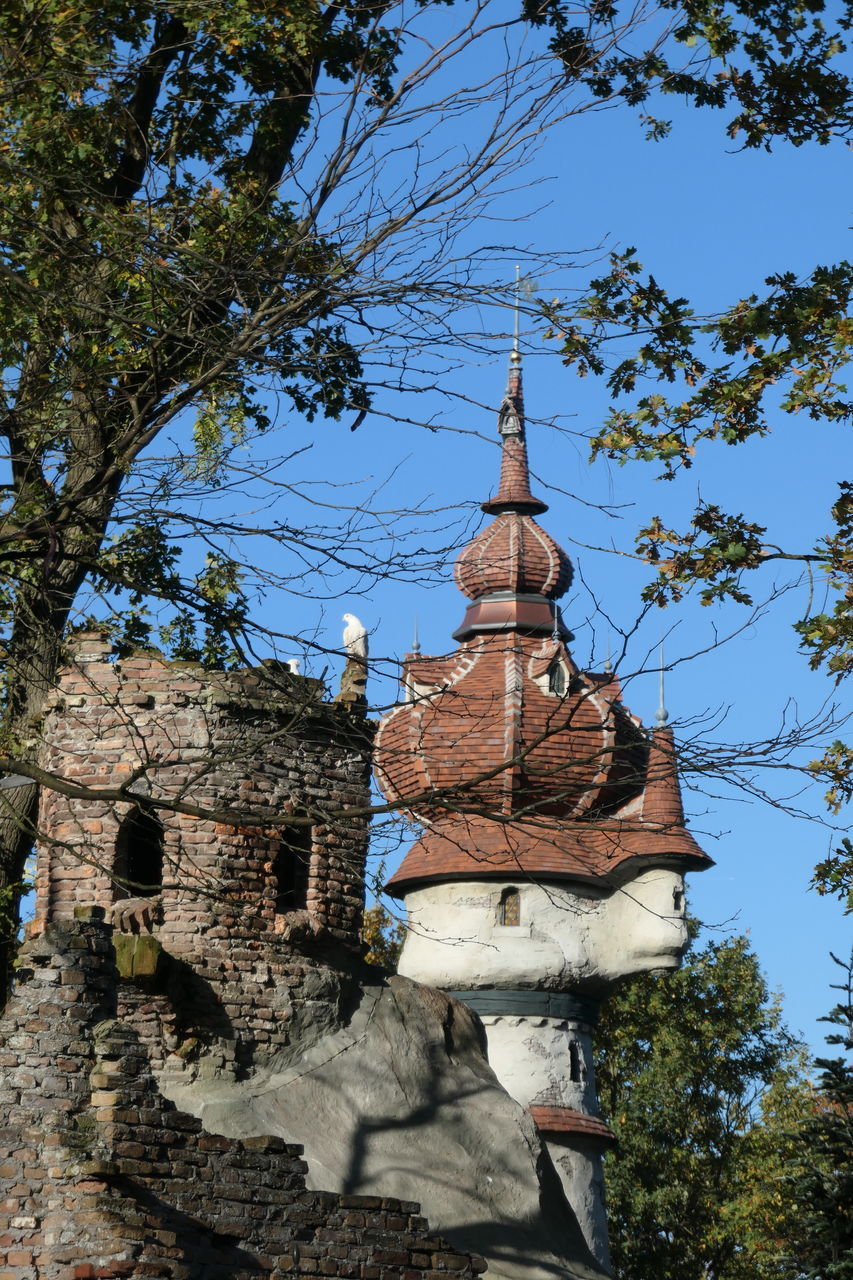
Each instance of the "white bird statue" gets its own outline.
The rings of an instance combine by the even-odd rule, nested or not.
[[[363,663],[367,661],[368,649],[368,638],[367,629],[357,616],[350,613],[344,613],[343,620],[347,624],[343,632],[343,643],[348,656]]]

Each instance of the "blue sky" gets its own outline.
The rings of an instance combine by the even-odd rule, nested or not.
[[[541,334],[524,325],[524,371],[534,489],[551,504],[541,523],[566,547],[577,567],[576,584],[563,603],[578,663],[599,667],[623,631],[632,637],[620,665],[628,706],[650,724],[658,701],[658,642],[666,634],[667,703],[678,737],[734,743],[772,737],[781,717],[810,719],[833,692],[826,677],[810,673],[790,627],[821,594],[820,580],[793,585],[778,568],[752,582],[758,608],[700,608],[695,601],[647,616],[635,630],[647,570],[632,557],[633,533],[654,514],[683,525],[698,495],[768,526],[770,540],[792,551],[808,550],[825,530],[838,479],[850,478],[848,428],[778,418],[772,436],[735,449],[712,445],[674,485],[657,482],[653,467],[589,461],[585,437],[608,411],[607,389],[595,378],[577,379]],[[639,258],[672,293],[688,296],[699,313],[710,313],[763,286],[764,277],[780,269],[802,272],[846,256],[851,207],[845,148],[775,146],[773,153],[739,152],[725,135],[723,114],[694,111],[671,99],[661,108],[676,124],[669,140],[650,144],[630,110],[605,110],[569,119],[541,137],[503,177],[504,194],[485,201],[455,243],[449,274],[464,273],[467,253],[490,243],[505,246],[480,260],[482,277],[512,279],[514,262],[538,279],[543,296],[568,296],[588,278],[607,249],[636,245]],[[510,321],[483,293],[483,303],[451,318],[451,332],[426,355],[417,390],[378,391],[373,411],[353,433],[347,415],[341,423],[302,423],[279,402],[270,403],[284,430],[263,447],[278,480],[290,487],[259,520],[279,518],[295,524],[340,517],[307,501],[358,506],[377,485],[383,537],[373,544],[390,575],[378,581],[342,573],[324,585],[311,573],[290,592],[273,588],[255,598],[256,619],[275,632],[309,636],[328,650],[339,649],[344,610],[356,612],[371,630],[371,696],[377,710],[394,700],[396,661],[409,648],[416,617],[424,652],[446,653],[465,606],[451,579],[455,552],[440,550],[480,525],[479,503],[495,488],[499,458],[495,422],[505,383]],[[846,956],[853,931],[839,904],[809,891],[811,870],[833,845],[818,787],[802,792],[803,776],[775,768],[760,774],[759,784],[784,805],[761,802],[714,778],[686,775],[685,796],[695,833],[718,865],[690,882],[692,909],[711,926],[749,932],[772,987],[782,991],[788,1023],[821,1050],[823,1031],[816,1021],[832,1004],[830,949]],[[256,481],[247,478],[245,499],[229,491],[203,498],[204,515],[259,508]],[[301,654],[311,675],[327,668],[332,685],[342,662],[295,642],[280,644],[282,656]],[[440,167],[441,146],[463,145],[474,117],[450,122],[451,139],[425,136],[422,153]],[[414,154],[403,132],[400,149],[376,179],[392,192]],[[401,570],[410,551],[436,547],[430,581]],[[269,554],[259,541],[255,549],[262,571]],[[460,330],[487,335],[473,345]],[[438,6],[432,22],[455,12]],[[310,195],[309,169],[300,176]],[[820,754],[819,740],[804,758]]]
[[[509,231],[539,252],[636,245],[639,259],[674,293],[688,296],[699,312],[711,312],[754,290],[775,270],[805,271],[846,254],[850,191],[843,148],[777,147],[773,153],[738,153],[724,135],[723,119],[675,105],[673,137],[652,145],[629,113],[602,112],[568,122],[529,161],[529,179],[543,184],[506,202],[500,212],[519,218],[527,202],[537,208]],[[825,528],[836,481],[849,475],[847,429],[780,417],[771,438],[734,449],[714,445],[674,484],[659,483],[650,467],[589,461],[580,433],[593,427],[607,410],[606,390],[594,379],[578,380],[536,334],[528,330],[525,382],[532,467],[551,508],[541,522],[571,553],[583,580],[563,603],[579,663],[602,663],[609,638],[601,610],[627,631],[639,612],[638,593],[648,574],[629,557],[634,529],[653,513],[683,519],[697,495],[768,525],[770,539],[791,551],[807,550]],[[830,948],[845,957],[853,931],[839,904],[809,890],[810,871],[832,845],[818,788],[802,792],[802,778],[774,768],[760,777],[761,786],[817,819],[797,818],[717,781],[685,780],[693,827],[718,866],[690,882],[692,909],[711,926],[749,932],[772,987],[782,992],[788,1023],[821,1050],[824,1030],[815,1022],[832,1004]],[[693,601],[646,618],[622,663],[628,705],[649,724],[657,704],[656,645],[666,631],[667,703],[679,736],[705,735],[723,743],[771,736],[783,714],[810,717],[833,691],[825,677],[809,673],[790,626],[807,608],[809,585],[804,582],[753,616],[743,608],[702,609]],[[477,504],[493,489],[498,467],[494,411],[504,388],[507,346],[497,339],[475,359],[459,350],[457,366],[444,374],[431,397],[419,396],[411,416],[443,415],[454,434],[398,427],[371,415],[353,435],[345,427],[325,426],[300,469],[317,476],[383,478],[397,468],[385,491],[389,507],[463,505],[462,514],[476,528]],[[335,647],[343,607],[354,609],[370,627],[376,664],[372,692],[377,704],[394,696],[384,676],[409,645],[416,616],[424,652],[446,652],[465,605],[451,580],[452,554],[433,587],[387,582],[340,602],[303,604],[319,624],[318,638]],[[789,580],[780,570],[752,583],[757,602]],[[540,282],[544,294],[558,293],[566,278]],[[485,328],[500,328],[500,319],[483,314]],[[742,628],[742,633],[723,645],[719,639]],[[819,601],[820,581],[810,585]]]

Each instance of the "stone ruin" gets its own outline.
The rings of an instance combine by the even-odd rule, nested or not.
[[[147,1276],[165,1280],[257,1280],[302,1275],[371,1280],[437,1280],[482,1272],[508,1277],[599,1276],[528,1114],[504,1092],[486,1062],[481,1023],[465,1006],[442,993],[363,964],[361,938],[372,738],[359,671],[336,702],[324,700],[322,686],[275,663],[236,673],[211,672],[144,652],[119,661],[100,635],[86,633],[61,677],[44,721],[44,766],[62,785],[42,790],[34,915],[18,957],[13,993],[0,1024],[0,1280],[81,1280]]]
[[[345,705],[323,702],[321,682],[294,675],[276,663],[240,673],[213,672],[143,653],[118,663],[100,636],[79,638],[74,665],[64,672],[49,707],[43,731],[45,770],[71,785],[71,793],[44,788],[40,806],[34,932],[52,921],[70,919],[78,904],[100,905],[115,922],[121,976],[144,980],[121,996],[120,1017],[129,1018],[156,1060],[174,1054],[189,1062],[203,1050],[206,1070],[241,1072],[256,1058],[303,1035],[306,1009],[314,1033],[345,1001],[346,975],[360,955],[367,817],[342,818],[347,810],[365,810],[372,731],[365,716]],[[79,798],[86,787],[113,798]]]

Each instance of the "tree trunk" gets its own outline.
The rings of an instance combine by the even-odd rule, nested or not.
[[[17,946],[21,886],[28,857],[33,843],[38,803],[38,787],[33,784],[0,790],[0,1012],[5,1004],[13,972],[12,968]]]
[[[16,593],[15,618],[6,663],[6,707],[0,732],[7,761],[19,758],[39,763],[43,714],[63,659],[63,638],[72,604],[100,547],[117,492],[117,484],[80,507],[81,523],[87,532],[67,539],[66,554],[51,562],[56,549],[49,544],[39,548],[38,562],[45,565],[43,582],[21,582]],[[29,785],[0,789],[0,1009],[8,996],[17,941],[21,887],[37,830],[38,786]]]

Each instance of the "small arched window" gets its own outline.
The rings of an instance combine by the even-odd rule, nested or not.
[[[567,685],[565,669],[560,661],[556,661],[548,668],[548,687],[550,692],[558,696],[565,696]]]
[[[312,847],[312,827],[307,825],[295,825],[287,830],[279,846],[272,865],[273,885],[275,897],[275,911],[279,914],[306,908]]]
[[[163,884],[164,836],[162,823],[153,811],[141,806],[134,806],[123,819],[118,830],[114,870],[117,899],[128,897],[150,897],[160,893]]]
[[[520,894],[516,887],[509,887],[502,891],[500,900],[498,918],[500,925],[511,927],[520,925]]]

